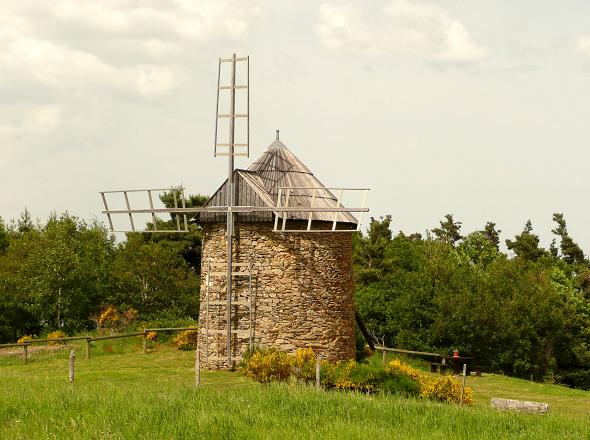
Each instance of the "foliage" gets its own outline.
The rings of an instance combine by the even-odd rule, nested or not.
[[[441,376],[433,378],[423,378],[420,382],[420,396],[449,403],[460,403],[461,399],[461,391],[462,385],[459,379],[449,375],[447,376]],[[472,391],[470,387],[465,387],[463,395],[463,403],[468,404],[472,403]]]
[[[57,330],[52,332],[51,332],[47,335],[47,339],[58,339],[65,338],[66,334],[62,331],[61,330]],[[52,341],[54,342],[49,342],[48,345],[55,345],[62,344],[65,342],[61,341]]]
[[[315,379],[317,357],[312,348],[298,348],[295,352],[291,361],[294,376],[303,381],[311,381]]]
[[[104,226],[96,222],[86,222],[66,213],[61,215],[51,214],[45,224],[33,222],[27,209],[17,221],[6,223],[0,218],[0,343],[13,341],[25,334],[38,334],[55,329],[70,333],[90,330],[94,328],[119,329],[141,320],[168,319],[196,320],[198,316],[198,270],[200,254],[200,233],[197,226],[191,225],[191,232],[182,239],[166,239],[131,234],[127,241],[118,244]],[[110,304],[118,311],[106,321],[99,323],[100,316]],[[202,197],[190,196],[188,203],[202,203]]]
[[[462,223],[454,220],[452,214],[446,214],[444,220],[440,221],[440,227],[432,229],[432,233],[440,240],[447,243],[453,245],[457,242],[462,239],[460,232],[461,227]]]
[[[470,233],[458,240],[449,239],[451,229],[458,233],[458,222],[448,217],[442,223],[438,236],[421,238],[401,232],[394,236],[382,230],[390,225],[390,219],[381,219],[381,225],[372,224],[366,235],[354,238],[354,255],[363,256],[379,242],[379,253],[374,253],[371,260],[355,257],[356,297],[357,311],[372,334],[384,341],[386,346],[448,354],[455,348],[465,355],[472,356],[490,371],[500,371],[522,377],[552,377],[576,386],[587,386],[582,374],[568,374],[590,369],[590,269],[587,262],[566,237],[565,220],[556,214],[557,232],[565,246],[555,256],[539,246],[539,238],[533,233],[530,220],[521,234],[508,241],[508,246],[515,254],[513,258],[498,250],[499,234],[495,224],[488,222],[482,231]]]
[[[186,330],[181,332],[174,338],[174,342],[177,346],[179,350],[190,350],[195,349],[198,345],[198,331],[195,326],[195,330]]]
[[[158,336],[157,332],[153,331],[151,331],[147,333],[146,338],[149,341],[154,342],[156,341]]]
[[[261,383],[269,383],[275,381],[283,381],[289,378],[291,374],[291,359],[287,354],[273,348],[267,349],[261,347],[246,354],[240,367],[243,374]]]
[[[405,376],[418,384],[420,396],[449,403],[460,403],[461,399],[461,392],[462,384],[459,380],[451,376],[439,376],[433,377],[420,371],[397,359],[394,359],[386,365],[386,371],[394,375],[400,375]],[[467,404],[472,403],[472,391],[469,387],[465,387],[463,397],[463,403]]]
[[[18,345],[19,344],[22,344],[30,341],[34,338],[30,335],[25,335],[21,337],[17,340]]]

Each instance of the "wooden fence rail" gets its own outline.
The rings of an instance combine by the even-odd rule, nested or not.
[[[58,338],[28,339],[26,342],[20,343],[0,344],[0,348],[22,347],[24,351],[23,355],[25,364],[28,364],[28,348],[30,344],[37,343],[62,342],[68,341],[85,340],[87,344],[86,349],[86,358],[90,359],[90,343],[93,341],[97,341],[122,338],[130,337],[143,336],[143,349],[144,353],[147,352],[147,332],[168,331],[174,331],[197,330],[197,327],[171,327],[169,328],[157,328],[145,329],[139,332],[114,335],[96,336],[78,336]]]
[[[174,327],[172,328],[146,328],[145,330],[146,332],[150,332],[155,331],[153,332],[162,331],[177,331],[194,330],[198,330],[198,328],[196,327]]]
[[[27,343],[40,343],[55,342],[70,341],[79,340],[92,339],[92,336],[76,336],[72,337],[54,338],[37,339],[33,339],[27,340]]]
[[[0,348],[5,348],[18,347],[22,347],[26,345],[28,345],[28,341],[27,343],[18,343],[4,344],[0,344]]]
[[[386,352],[395,352],[397,353],[408,354],[426,356],[441,358],[443,357],[443,355],[435,353],[424,352],[418,351],[390,348],[377,345],[375,347],[376,350]]]

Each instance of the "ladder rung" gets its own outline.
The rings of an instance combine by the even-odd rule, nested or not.
[[[248,157],[248,154],[246,153],[234,153],[233,156],[236,157]],[[216,156],[228,156],[231,154],[227,153],[216,153]]]
[[[207,302],[210,305],[226,305],[228,301],[222,300],[211,300]],[[233,301],[232,299],[232,305],[241,306],[250,306],[250,305],[249,301],[245,300],[239,301]]]
[[[247,61],[248,59],[248,57],[237,57],[236,56],[235,61]],[[223,63],[224,62],[232,62],[233,60],[233,58],[228,58],[224,59],[219,59],[219,61]]]
[[[221,86],[220,85],[219,90],[230,90],[232,89],[232,86],[230,85],[228,86]],[[233,87],[235,89],[246,89],[249,87],[246,85],[235,85],[237,86]]]
[[[249,263],[238,263],[232,262],[232,266],[239,267],[247,267],[251,264]],[[210,265],[213,266],[223,266],[227,267],[227,263],[221,262],[211,262]]]
[[[234,147],[247,147],[248,145],[249,144],[241,143],[234,143]],[[219,147],[227,147],[231,146],[227,143],[220,143],[215,146]]]
[[[233,118],[231,117],[238,118],[247,118],[248,116],[248,114],[218,114],[218,118]]]
[[[212,276],[226,276],[227,274],[227,272],[223,271],[214,271],[207,273]],[[251,275],[250,272],[232,272],[232,276],[249,276]]]
[[[250,334],[250,330],[232,330],[231,333],[242,337],[249,337],[251,333]],[[227,334],[227,331],[223,329],[208,329],[208,333],[211,334],[223,334],[223,335]]]

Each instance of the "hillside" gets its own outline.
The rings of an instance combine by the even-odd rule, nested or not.
[[[202,388],[194,388],[194,352],[184,352],[161,346],[145,356],[122,343],[114,348],[115,354],[105,354],[104,346],[97,347],[90,360],[76,359],[76,383],[70,386],[67,380],[67,350],[38,357],[25,367],[17,358],[0,358],[0,438],[23,439],[67,438],[72,439],[255,438],[354,438],[505,439],[509,438],[552,439],[586,439],[590,430],[590,401],[588,392],[573,390],[558,386],[538,384],[496,375],[468,379],[474,390],[475,404],[467,408],[393,396],[375,396],[321,391],[298,385],[260,386],[236,373],[224,372],[202,372]],[[488,407],[490,396],[541,400],[551,405],[550,415],[545,416],[499,413]]]

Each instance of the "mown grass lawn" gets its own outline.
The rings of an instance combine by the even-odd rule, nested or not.
[[[395,396],[368,396],[356,394],[320,391],[301,385],[258,385],[236,373],[224,372],[202,372],[202,388],[194,388],[194,352],[184,352],[162,346],[147,354],[141,353],[137,345],[97,345],[90,360],[84,359],[82,345],[76,363],[76,383],[68,384],[67,351],[38,356],[26,367],[19,359],[0,358],[0,439],[251,439],[383,438],[395,439],[590,439],[590,393],[491,375],[468,379],[474,390],[475,404],[467,408],[415,399],[407,399]],[[496,412],[488,407],[490,396],[521,398],[549,402],[552,407],[548,416]]]

